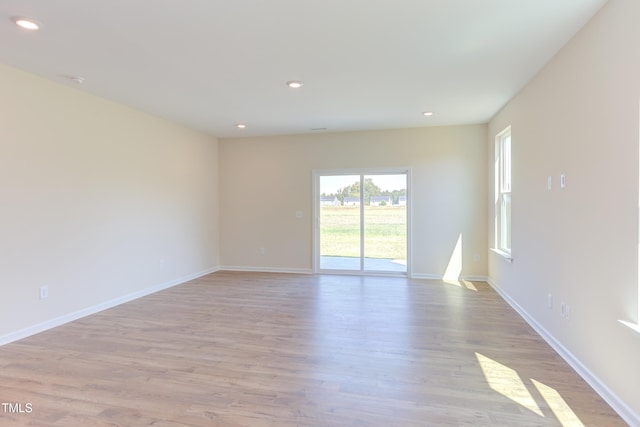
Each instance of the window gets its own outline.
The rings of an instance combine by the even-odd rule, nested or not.
[[[496,215],[495,240],[496,248],[507,254],[511,255],[511,128],[508,127],[496,136],[496,185]]]

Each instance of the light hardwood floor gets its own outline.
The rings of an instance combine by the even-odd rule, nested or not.
[[[0,348],[0,400],[5,403],[31,404],[31,413],[9,414],[0,407],[0,425],[67,426],[437,426],[612,426],[626,425],[597,394],[485,283],[448,284],[438,281],[372,277],[219,272],[4,346]]]

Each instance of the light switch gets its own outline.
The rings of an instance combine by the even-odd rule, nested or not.
[[[561,173],[560,176],[560,186],[561,188],[565,188],[566,186],[566,177],[565,173]]]
[[[548,190],[551,190],[552,188],[552,176],[548,176],[547,182]]]
[[[303,216],[303,212],[298,210],[298,211],[295,212],[295,216],[297,219],[301,219]]]

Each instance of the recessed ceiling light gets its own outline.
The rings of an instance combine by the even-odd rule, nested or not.
[[[422,114],[427,117],[432,116],[433,114],[433,112],[423,112]]]
[[[21,17],[12,17],[13,22],[20,27],[25,29],[34,31],[39,29],[40,28],[40,24],[35,20],[29,18]]]
[[[303,86],[303,82],[301,81],[297,81],[293,80],[291,81],[287,81],[286,85],[291,88],[299,88]]]
[[[239,129],[244,129],[246,128],[246,124],[236,124],[236,127]]]

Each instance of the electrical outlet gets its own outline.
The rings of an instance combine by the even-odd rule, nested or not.
[[[551,293],[549,293],[547,297],[547,305],[550,310],[553,308],[553,297]]]
[[[568,320],[571,316],[571,309],[570,305],[564,302],[561,303],[561,308],[560,313],[563,318]]]
[[[479,253],[475,253],[474,256],[474,260],[475,262],[479,262],[480,260],[480,255]]]
[[[164,259],[160,259],[159,261],[159,265],[160,269],[163,269],[165,267],[165,263],[166,264]]]
[[[48,298],[48,286],[41,286],[39,289],[39,295],[40,299],[44,299]]]
[[[263,247],[262,247],[259,249],[260,255],[263,255],[263,257],[266,253],[266,249]]]

